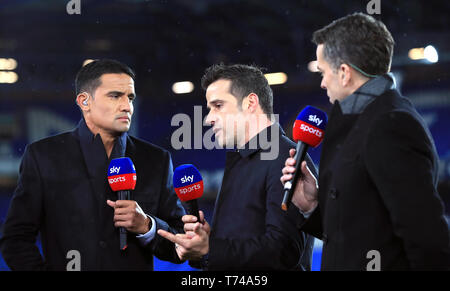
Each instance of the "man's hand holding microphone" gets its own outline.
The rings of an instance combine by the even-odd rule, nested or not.
[[[284,187],[284,195],[281,207],[284,211],[287,211],[291,201],[305,215],[310,213],[318,206],[318,185],[317,180],[310,171],[305,160],[307,150],[310,146],[317,147],[322,141],[324,136],[324,132],[327,122],[327,116],[323,111],[311,106],[307,106],[298,115],[294,124],[293,133],[293,139],[297,144],[296,149],[291,149],[289,152],[290,157],[285,161],[285,166],[282,170],[283,175],[280,179]]]
[[[318,202],[318,191],[317,180],[312,174],[310,170],[307,166],[306,161],[301,161],[301,171],[302,175],[298,180],[293,193],[292,199],[292,203],[298,208],[305,214],[312,212],[317,206]],[[296,170],[296,161],[294,157],[296,152],[295,148],[289,151],[290,157],[285,161],[285,166],[282,170],[283,175],[280,179],[283,185],[287,182],[292,180],[293,177]]]
[[[204,213],[198,210],[197,199],[203,195],[203,181],[199,171],[193,165],[188,164],[179,166],[174,172],[173,181],[176,193],[180,200],[186,204],[188,215],[184,215],[182,218],[185,234],[175,234],[162,230],[156,231],[159,235],[174,243],[178,255],[181,260],[200,260],[205,255],[209,253],[209,237],[211,229],[204,217]]]

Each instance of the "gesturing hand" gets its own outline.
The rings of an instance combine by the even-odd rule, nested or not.
[[[209,242],[210,226],[204,219],[204,215],[202,211],[200,211],[200,220],[204,223],[197,222],[197,217],[190,215],[186,215],[182,217],[182,221],[186,224],[184,226],[185,234],[177,234],[175,235],[162,229],[158,230],[158,234],[174,243],[178,255],[181,260],[200,260],[202,256],[206,255],[209,251]]]

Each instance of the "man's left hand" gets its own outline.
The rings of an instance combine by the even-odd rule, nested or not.
[[[151,226],[151,219],[145,214],[136,201],[130,200],[119,200],[115,201],[107,200],[107,204],[113,208],[114,208],[114,223],[115,227],[123,227],[127,229],[127,231],[137,234],[145,234],[150,230]]]

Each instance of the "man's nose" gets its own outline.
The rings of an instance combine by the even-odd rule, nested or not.
[[[213,126],[215,122],[215,115],[210,111],[206,117],[205,121],[205,125],[209,125]]]
[[[323,79],[322,79],[320,87],[325,90],[327,89],[325,83]]]
[[[120,111],[129,112],[133,111],[132,110],[132,104],[129,98],[127,97],[123,98],[121,98],[120,105]]]

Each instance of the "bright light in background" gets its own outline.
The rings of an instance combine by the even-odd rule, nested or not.
[[[275,85],[282,84],[286,83],[287,79],[287,75],[285,73],[281,72],[276,72],[278,73],[271,73],[265,74],[265,76],[268,81],[269,85]]]
[[[424,48],[414,48],[409,51],[408,55],[411,60],[417,60],[424,59]]]
[[[184,82],[178,82],[173,84],[172,89],[175,94],[184,94],[192,92],[194,89],[194,85],[192,82],[186,81],[182,81]]]
[[[408,55],[411,60],[422,60],[426,59],[428,61],[432,63],[436,63],[437,62],[439,58],[437,50],[431,45],[426,46],[428,47],[422,48],[414,48],[409,51]]]
[[[90,63],[94,61],[93,59],[86,59],[83,63],[82,67],[83,65],[83,67]]]
[[[317,61],[312,61],[308,63],[308,69],[309,71],[314,73],[317,72],[318,72],[317,65]]]
[[[0,58],[0,70],[13,70],[17,68],[17,61],[15,59],[11,58]]]
[[[7,83],[11,84],[17,82],[18,78],[18,77],[17,73],[10,71],[0,71],[0,83]]]
[[[424,50],[424,56],[429,62],[434,63],[438,62],[439,57],[438,54],[437,50],[431,45],[428,45]]]

